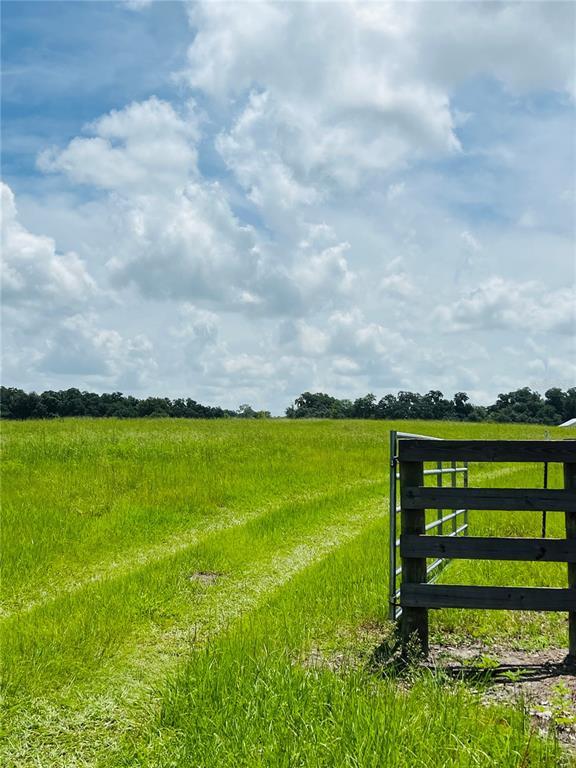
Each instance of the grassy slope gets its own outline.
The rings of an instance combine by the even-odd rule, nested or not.
[[[70,421],[4,424],[3,659],[5,669],[6,763],[14,765],[557,765],[556,747],[530,738],[521,713],[487,709],[466,689],[423,677],[408,692],[357,665],[335,672],[305,663],[311,652],[329,659],[366,652],[386,633],[387,521],[388,422]],[[443,611],[431,614],[436,638],[476,636],[530,647],[565,644],[565,617],[560,615]],[[444,578],[479,583],[565,584],[564,568],[556,565],[470,563],[453,563]],[[397,424],[402,429],[450,437],[544,437],[545,428],[429,423]],[[538,535],[540,517],[527,513],[470,513],[473,534]],[[500,467],[489,483],[530,486],[541,483],[540,469]],[[225,574],[212,586],[188,578],[200,570]],[[488,481],[486,467],[472,466],[471,485]],[[551,514],[552,533],[561,531],[561,515]]]

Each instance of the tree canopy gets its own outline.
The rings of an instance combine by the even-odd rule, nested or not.
[[[389,419],[485,421],[535,423],[556,425],[576,416],[576,386],[565,391],[556,387],[547,390],[543,396],[527,387],[499,395],[495,402],[487,406],[473,405],[466,392],[456,392],[450,400],[440,391],[432,390],[423,395],[407,391],[384,395],[379,400],[372,392],[354,400],[337,398],[325,393],[303,392],[286,410],[286,416],[291,419],[313,418],[330,419]],[[76,416],[131,418],[143,417],[166,418],[270,418],[270,411],[254,409],[250,404],[242,403],[236,411],[215,406],[205,406],[190,398],[175,398],[149,397],[141,399],[118,392],[99,394],[72,388],[60,391],[28,392],[16,388],[0,387],[0,416],[5,419],[45,419]]]
[[[128,418],[145,417],[168,418],[172,417],[189,418],[205,418],[209,419],[234,417],[251,418],[262,418],[271,417],[268,411],[257,411],[248,405],[241,405],[237,411],[216,407],[203,405],[190,398],[180,398],[174,399],[155,397],[140,399],[119,392],[99,394],[83,391],[73,388],[61,391],[45,391],[40,394],[34,392],[28,393],[16,388],[0,387],[0,415],[6,419],[45,419],[70,416],[109,417]]]
[[[402,390],[396,395],[391,394],[385,395],[379,400],[371,393],[352,401],[345,399],[340,400],[324,393],[304,392],[286,411],[287,418],[333,418],[451,420],[538,423],[554,425],[576,416],[576,388],[569,389],[565,392],[558,388],[553,388],[546,391],[544,396],[525,387],[508,393],[500,394],[494,404],[487,406],[475,406],[465,392],[456,392],[452,399],[446,399],[441,391],[432,390],[423,395]]]

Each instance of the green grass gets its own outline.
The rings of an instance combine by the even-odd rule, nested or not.
[[[449,437],[543,438],[546,428],[444,423],[180,421],[67,420],[3,424],[3,580],[2,659],[4,688],[3,765],[12,766],[492,766],[557,766],[565,760],[556,743],[533,735],[521,708],[486,707],[471,688],[423,672],[399,681],[374,670],[369,654],[392,633],[387,619],[388,475],[388,431],[394,428]],[[561,614],[443,611],[431,612],[431,632],[436,642],[485,641],[532,648],[566,645],[566,618]],[[451,563],[442,578],[449,582],[565,585],[565,565],[468,562]],[[471,534],[539,535],[539,514],[470,512]],[[541,486],[541,466],[471,466],[471,485]],[[550,535],[562,535],[563,515],[550,513]],[[193,577],[203,572],[218,574],[213,584]],[[560,472],[554,467],[550,484],[560,488]]]

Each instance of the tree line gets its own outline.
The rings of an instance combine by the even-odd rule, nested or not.
[[[456,392],[452,399],[446,399],[441,391],[433,390],[423,395],[406,391],[385,395],[379,400],[371,393],[353,400],[336,398],[327,394],[304,392],[285,411],[289,419],[313,418],[344,419],[377,419],[450,420],[537,423],[555,425],[576,416],[576,387],[564,391],[559,388],[550,388],[543,396],[527,387],[497,396],[496,403],[486,406],[473,405],[465,392]],[[45,419],[77,416],[131,418],[145,417],[166,418],[270,418],[270,411],[255,410],[248,404],[243,404],[236,410],[203,405],[190,398],[175,399],[152,397],[141,399],[118,392],[101,394],[83,391],[73,388],[61,391],[27,392],[16,388],[0,387],[0,416],[5,419]]]
[[[140,399],[117,392],[101,394],[79,390],[75,388],[59,391],[45,391],[40,394],[33,392],[27,393],[20,389],[1,386],[0,391],[0,416],[6,419],[46,419],[77,416],[131,418],[145,417],[166,418],[172,417],[213,419],[222,418],[270,418],[270,412],[254,410],[249,404],[240,405],[237,411],[216,407],[203,405],[190,398],[178,398],[174,399],[154,397]]]
[[[452,399],[446,399],[441,391],[433,390],[423,395],[406,391],[383,396],[379,401],[372,392],[355,400],[339,399],[323,393],[304,392],[286,411],[287,418],[380,419],[446,420],[538,423],[556,425],[576,416],[576,387],[564,391],[559,388],[550,388],[543,396],[527,387],[499,395],[496,402],[487,406],[473,405],[465,392],[457,392]]]

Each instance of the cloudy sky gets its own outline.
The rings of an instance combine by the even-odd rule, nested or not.
[[[66,388],[189,397],[234,408],[244,401],[280,413],[302,390],[320,390],[347,397],[410,390],[466,391],[479,403],[516,387],[576,386],[575,309],[576,152],[574,127],[576,6],[573,2],[174,2],[159,0],[31,2],[3,2],[2,208],[3,220],[3,384],[29,389]]]

